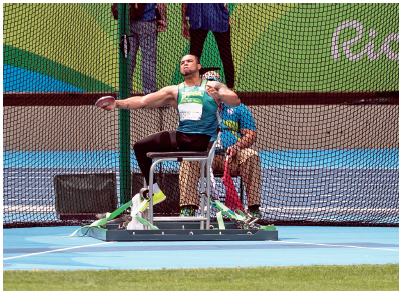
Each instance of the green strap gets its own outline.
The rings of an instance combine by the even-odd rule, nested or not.
[[[211,200],[212,205],[215,205],[221,212],[223,214],[227,216],[231,219],[233,219],[243,221],[246,219],[245,215],[239,210],[242,214],[239,214],[233,211],[220,202],[221,201],[215,200],[216,201]]]
[[[270,224],[272,225],[263,226],[262,225],[260,229],[262,230],[269,231],[277,230],[276,229],[275,227],[274,224]]]
[[[97,229],[106,231],[108,229],[103,228],[99,226],[85,225],[87,226],[84,226],[73,232],[71,235],[70,235],[66,237],[71,237],[75,235],[76,234],[81,231],[81,230],[86,228],[87,229],[83,235],[80,235],[78,234],[79,237],[83,237],[84,236],[88,233],[90,227],[91,228],[97,228]]]
[[[246,216],[245,215],[241,210],[237,209],[236,208],[235,212],[233,211],[217,200],[210,200],[211,204],[216,207],[220,210],[216,215],[217,220],[219,228],[220,229],[224,231],[225,227],[222,215],[224,215],[223,214],[227,216],[232,220],[237,220],[242,221],[246,220]],[[272,225],[262,226],[261,225],[260,230],[271,231],[276,229],[273,223]]]
[[[139,216],[138,214],[141,209],[142,208],[143,208],[148,201],[148,200],[145,199],[135,210],[131,212],[131,216],[134,218],[135,218],[141,223],[144,225],[150,226],[152,230],[157,230],[160,229],[156,226],[155,226],[145,219]]]
[[[237,210],[234,210],[234,212],[240,215],[245,219],[246,217],[244,213],[239,209],[235,209]]]
[[[143,218],[138,216],[135,216],[138,221],[143,224],[151,227],[152,230],[159,230],[159,228],[158,227],[151,224],[150,222]]]
[[[132,200],[129,201],[122,206],[113,212],[111,213],[106,212],[106,217],[98,220],[89,225],[84,226],[75,231],[70,235],[67,237],[72,237],[83,229],[87,229],[83,235],[81,235],[81,237],[86,235],[88,232],[90,228],[97,228],[103,230],[108,230],[100,227],[100,226],[106,224],[107,222],[108,221],[113,219],[120,214],[125,210],[132,205]]]
[[[81,230],[86,229],[86,231],[82,234],[84,235],[78,235],[81,237],[85,236],[89,231],[90,228],[95,228],[106,231],[107,229],[100,227],[105,224],[119,215],[129,207],[132,205],[132,198],[131,200],[113,212],[111,213],[107,212],[105,218],[101,219],[98,220],[89,225],[84,226],[75,231],[70,235],[67,237],[71,237],[80,232]],[[132,213],[131,211],[131,216],[136,218],[139,222],[145,225],[150,226],[152,230],[158,230],[159,228],[151,224],[145,219],[142,218],[137,215],[141,209],[145,206],[148,201],[148,200],[145,199]]]
[[[220,210],[217,214],[216,212],[216,217],[218,224],[219,229],[224,230],[225,228],[224,222],[223,219],[223,214],[230,218],[231,219],[240,220],[242,221],[246,219],[245,215],[244,215],[241,210],[237,210],[242,214],[238,214],[227,207],[219,201],[217,200],[210,200],[211,204],[216,207]]]
[[[225,228],[224,222],[222,217],[222,213],[220,210],[216,215],[217,220],[218,224],[218,229],[224,230]]]

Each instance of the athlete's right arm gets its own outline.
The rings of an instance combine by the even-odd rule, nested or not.
[[[144,96],[135,96],[122,100],[116,100],[114,104],[103,108],[110,111],[116,108],[133,110],[136,109],[147,109],[160,107],[168,104],[174,107],[177,107],[177,102],[178,88],[175,84],[175,86],[167,86],[156,92],[148,94]]]

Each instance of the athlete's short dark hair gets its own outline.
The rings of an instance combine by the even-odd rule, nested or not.
[[[195,59],[197,64],[200,64],[200,61],[199,57],[193,54],[187,54],[183,56],[189,55],[193,56]]]

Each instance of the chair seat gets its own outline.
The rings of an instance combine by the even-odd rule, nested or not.
[[[148,158],[154,159],[157,158],[185,158],[198,157],[202,157],[207,158],[209,152],[207,151],[181,151],[177,152],[149,152],[146,154]]]

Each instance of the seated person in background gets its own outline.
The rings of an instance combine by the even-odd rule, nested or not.
[[[261,213],[259,208],[261,203],[260,188],[261,190],[261,166],[258,152],[249,148],[257,140],[257,132],[255,123],[253,118],[247,107],[241,103],[239,107],[231,107],[221,102],[218,109],[221,119],[220,128],[222,133],[221,136],[221,142],[217,146],[212,166],[213,171],[223,172],[227,155],[229,158],[229,163],[228,167],[230,174],[239,174],[243,179],[246,189],[248,209],[248,213],[257,218],[262,218]],[[181,216],[193,216],[199,205],[199,197],[197,188],[200,175],[200,162],[195,162],[183,161],[180,166],[179,173],[180,197]],[[220,81],[220,77],[218,73],[213,71],[209,71],[202,76],[203,79]]]

